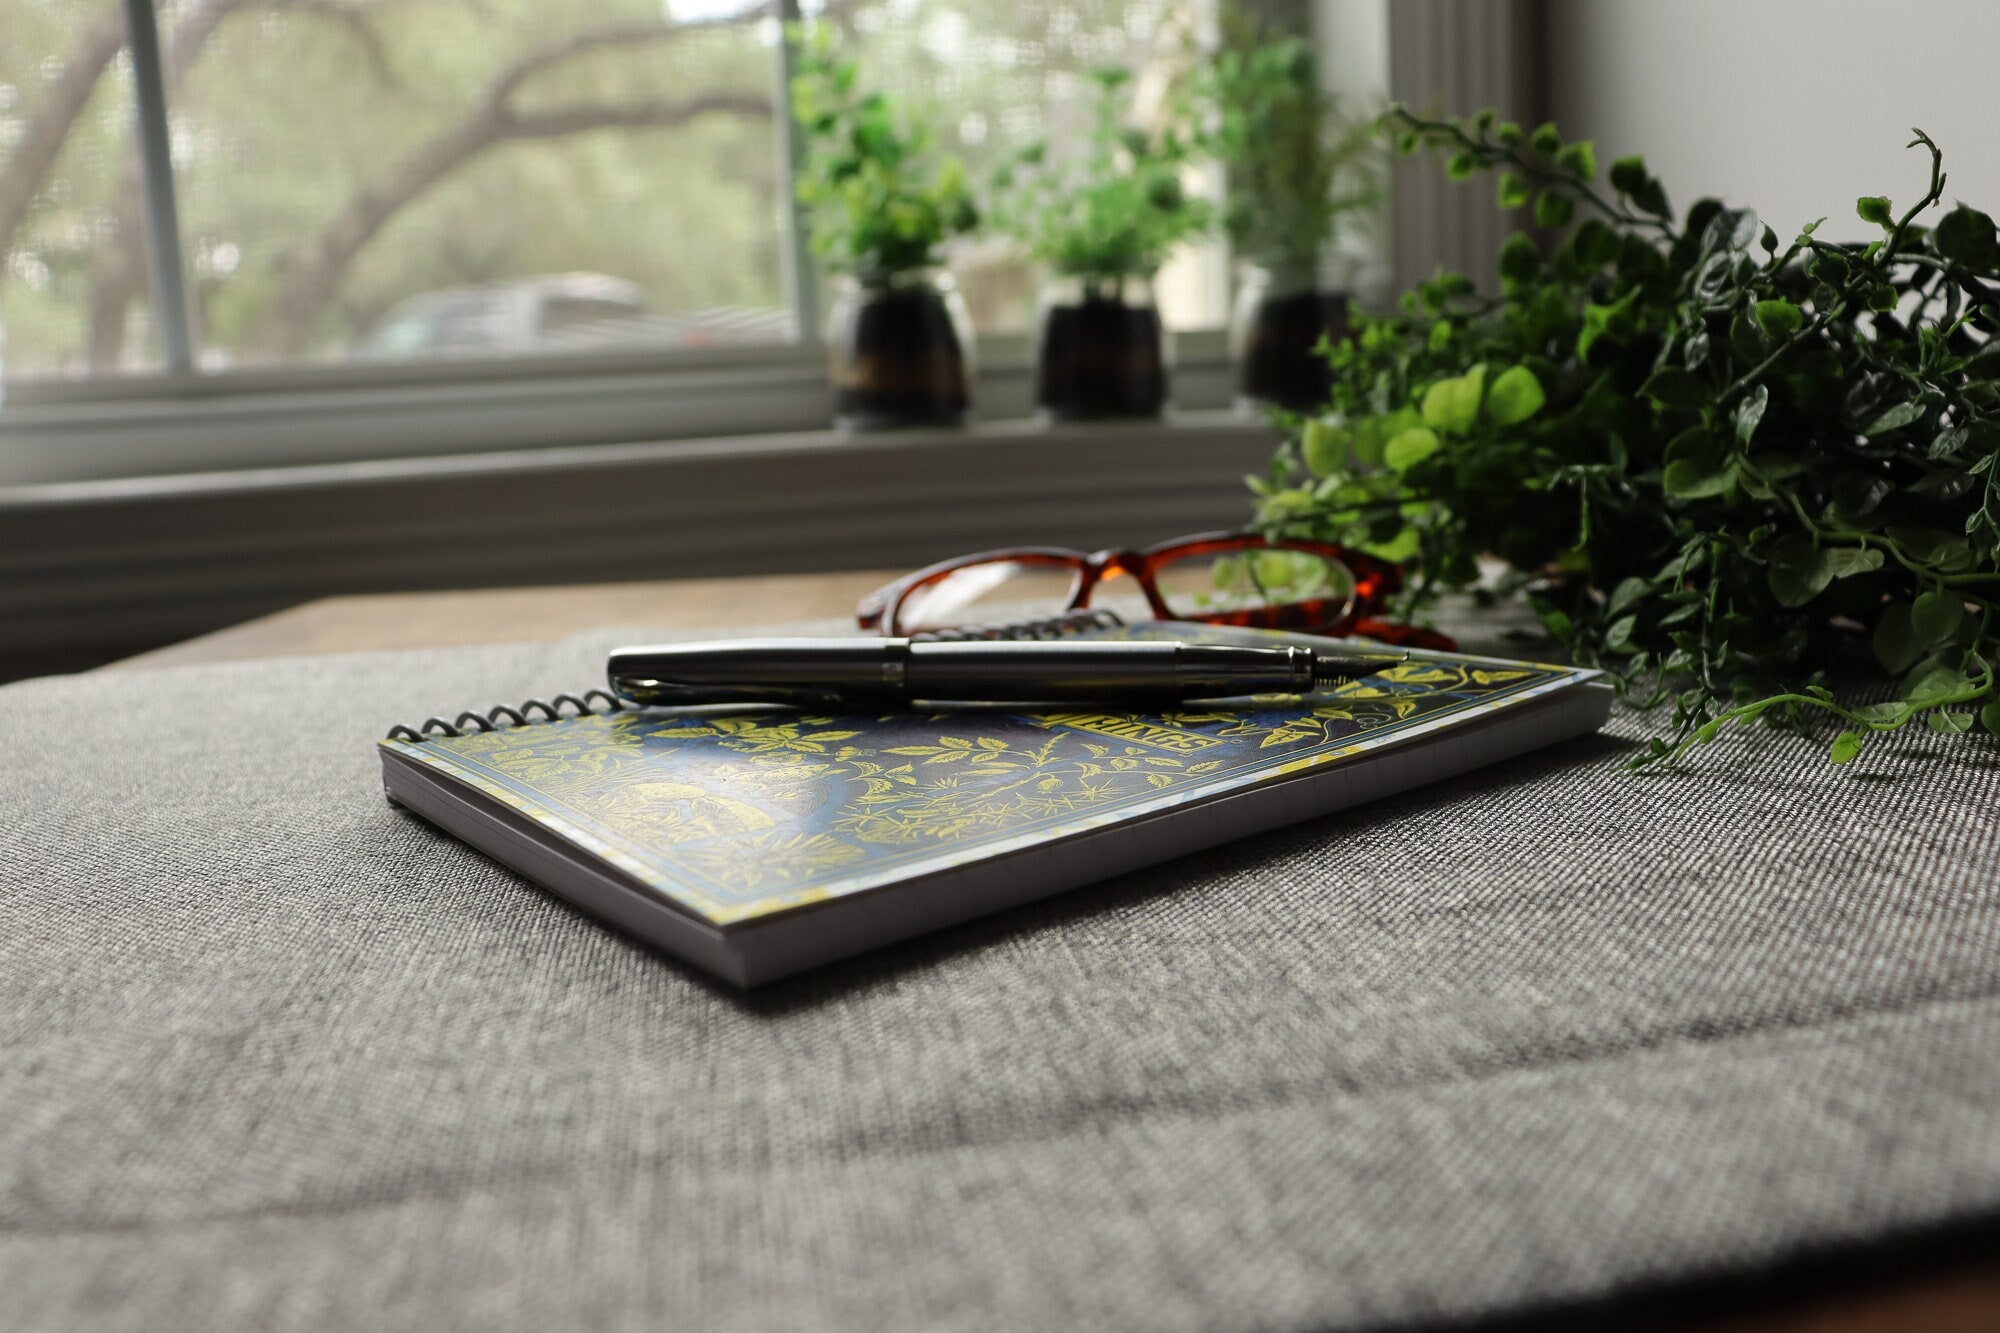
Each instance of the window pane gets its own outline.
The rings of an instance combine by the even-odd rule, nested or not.
[[[183,228],[205,366],[523,355],[630,346],[682,348],[786,340],[793,332],[780,281],[780,197],[772,116],[775,30],[747,0],[599,0],[589,5],[540,0],[406,0],[399,4],[243,8],[203,31],[199,4],[162,12],[163,40],[182,53],[169,88]]]
[[[120,6],[115,0],[0,0],[0,330],[5,330],[4,367],[8,379],[23,379],[141,369],[155,364],[148,318],[148,270],[144,242],[144,204],[134,131],[133,95]]]
[[[1214,5],[1174,0],[880,0],[834,18],[851,35],[865,81],[903,96],[933,121],[941,146],[965,159],[972,179],[982,185],[1004,159],[1028,142],[1045,135],[1056,153],[1089,131],[1093,69],[1112,63],[1133,69],[1132,101],[1141,122],[1158,115],[1167,85],[1188,60],[1191,24]],[[1037,268],[1020,260],[1008,240],[995,236],[960,245],[952,260],[976,326],[998,332],[1024,329],[1030,319],[1039,278]],[[1181,328],[1218,326],[1226,322],[1227,278],[1219,245],[1193,242],[1177,252],[1158,278],[1158,299],[1167,324]],[[1189,187],[1214,196],[1214,179],[1192,179]]]

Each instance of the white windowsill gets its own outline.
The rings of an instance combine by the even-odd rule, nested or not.
[[[823,347],[799,345],[665,356],[643,353],[546,357],[517,361],[250,371],[178,381],[135,379],[92,385],[32,384],[0,405],[0,486],[9,489],[76,482],[486,453],[639,440],[707,440],[823,431],[831,416]],[[1018,420],[1029,415],[1029,344],[1017,335],[980,340],[975,395],[975,422]],[[1218,330],[1174,335],[1173,404],[1183,411],[1224,408],[1232,396],[1224,339]]]

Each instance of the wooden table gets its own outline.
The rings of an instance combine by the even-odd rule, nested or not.
[[[385,649],[470,645],[553,638],[593,629],[630,626],[730,629],[760,624],[849,616],[861,596],[904,571],[867,571],[781,576],[331,597],[111,664],[103,670]],[[1989,1333],[2000,1328],[2000,1254],[1957,1246],[1947,1255],[1904,1254],[1892,1262],[1815,1265],[1796,1280],[1774,1280],[1696,1303],[1696,1310],[1639,1327],[1696,1328],[1712,1333]]]
[[[329,597],[113,663],[106,670],[384,649],[459,646],[557,638],[593,629],[627,626],[729,629],[789,621],[850,617],[860,597],[907,571],[898,570]]]

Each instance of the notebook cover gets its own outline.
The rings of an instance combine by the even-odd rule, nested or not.
[[[1304,700],[1152,713],[969,710],[853,716],[767,711],[716,715],[638,711],[579,717],[413,743],[391,739],[380,743],[486,794],[720,927],[909,879],[1266,783],[1472,720],[1597,676],[1584,669],[1426,653],[1406,663]],[[1095,633],[1090,637],[1197,639],[1212,642],[1315,642],[1298,636],[1157,622]]]

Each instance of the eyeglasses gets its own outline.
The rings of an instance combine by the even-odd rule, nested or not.
[[[929,565],[868,594],[856,607],[859,626],[897,637],[962,630],[969,624],[1039,619],[1082,612],[1087,607],[1135,619],[1151,618],[1300,631],[1335,636],[1358,634],[1399,645],[1451,649],[1452,641],[1434,632],[1381,619],[1388,598],[1403,586],[1397,565],[1338,545],[1233,532],[1184,537],[1142,549],[1108,549],[1092,553],[1060,547],[1023,547],[982,552]]]

